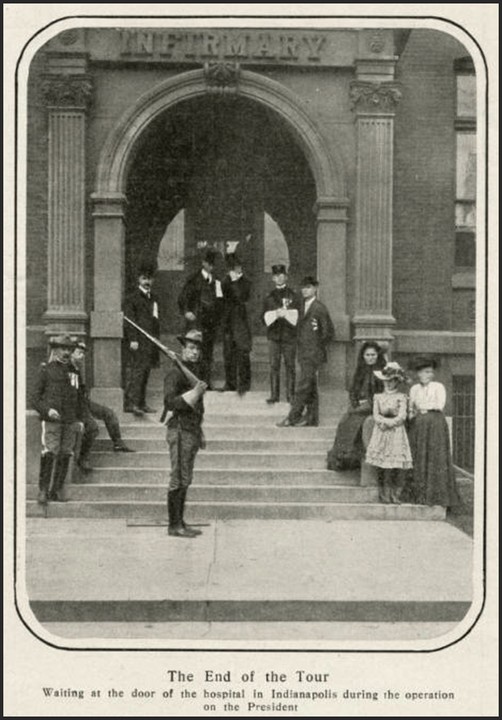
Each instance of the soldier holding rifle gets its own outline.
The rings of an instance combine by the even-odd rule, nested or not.
[[[165,422],[168,412],[173,412],[167,423],[167,442],[170,454],[171,470],[167,501],[168,505],[168,535],[183,538],[193,538],[201,532],[189,526],[184,521],[184,510],[187,492],[192,481],[195,458],[199,449],[204,447],[204,439],[201,427],[204,413],[203,395],[207,389],[207,384],[198,379],[197,375],[200,371],[199,359],[201,355],[202,333],[194,328],[178,338],[183,347],[181,358],[164,346],[154,337],[145,332],[125,316],[125,321],[134,327],[153,343],[174,362],[166,374],[164,384],[164,410],[160,422]]]

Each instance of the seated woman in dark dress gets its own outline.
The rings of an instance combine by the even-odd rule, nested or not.
[[[337,430],[333,446],[327,455],[327,467],[331,470],[342,470],[360,467],[361,461],[364,456],[364,448],[362,440],[362,426],[367,417],[371,416],[373,407],[373,395],[383,392],[383,383],[375,377],[374,370],[382,369],[386,362],[383,349],[376,342],[368,341],[363,344],[359,353],[355,372],[349,392],[350,407],[340,421]]]

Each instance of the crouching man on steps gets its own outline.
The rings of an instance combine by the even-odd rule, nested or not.
[[[167,501],[168,505],[168,535],[192,539],[201,532],[185,524],[183,517],[187,491],[192,481],[195,458],[199,448],[205,447],[201,427],[204,411],[203,397],[208,385],[202,381],[193,386],[177,365],[172,365],[166,373],[164,384],[164,411],[160,421],[164,422],[168,412],[173,411],[167,425],[167,442],[170,454],[171,470]],[[202,343],[202,333],[198,330],[193,329],[178,338],[183,347],[182,356],[183,364],[197,376],[200,369],[199,363]]]

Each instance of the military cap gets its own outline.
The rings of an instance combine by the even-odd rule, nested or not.
[[[203,337],[201,330],[191,329],[183,335],[178,335],[177,338],[180,343],[184,345],[188,342],[192,342],[201,345]]]

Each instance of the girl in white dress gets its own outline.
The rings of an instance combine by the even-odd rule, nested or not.
[[[373,414],[375,425],[366,452],[366,462],[376,467],[378,471],[379,497],[382,502],[399,503],[402,490],[407,478],[407,472],[412,466],[412,457],[405,426],[407,415],[407,396],[398,390],[399,383],[405,380],[404,372],[398,363],[389,361],[381,371],[375,371],[375,376],[384,383],[384,393],[374,395]]]

